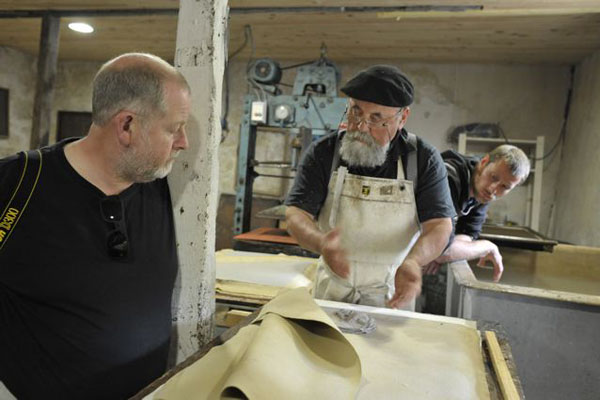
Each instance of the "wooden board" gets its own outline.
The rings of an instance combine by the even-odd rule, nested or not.
[[[298,245],[297,240],[288,234],[286,230],[278,228],[263,227],[251,231],[234,236],[234,240],[246,240],[259,241],[279,243]]]
[[[126,2],[119,0],[92,0],[88,1],[76,0],[21,0],[17,1],[11,0],[0,0],[0,9],[31,9],[35,10],[44,9],[124,9],[161,8],[171,8],[178,7],[179,0],[130,0]],[[327,6],[331,7],[398,6],[424,5],[423,0],[329,0],[325,2],[321,0],[230,0],[229,5],[233,8],[278,7],[284,6],[291,7],[316,7]],[[426,5],[453,6],[482,6],[487,9],[542,8],[548,9],[557,8],[569,8],[574,9],[598,6],[597,0],[427,0]]]
[[[505,400],[518,400],[520,397],[514,384],[509,370],[503,355],[498,341],[496,335],[493,331],[485,331],[485,335],[487,346],[492,362],[503,396]]]

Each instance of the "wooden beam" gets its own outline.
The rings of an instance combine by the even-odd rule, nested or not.
[[[593,14],[600,13],[600,5],[595,7],[579,8],[539,9],[509,9],[475,10],[469,9],[462,11],[438,11],[434,10],[430,11],[386,11],[377,13],[378,18],[394,18],[398,20],[407,19],[444,18],[455,18],[459,17],[478,18],[501,17],[527,17],[550,16],[563,16],[570,15]]]
[[[179,275],[174,289],[173,302],[173,315],[176,322],[177,348],[172,350],[171,357],[176,356],[175,362],[183,361],[212,339],[214,334],[215,302],[215,238],[218,197],[218,167],[219,157],[222,80],[225,64],[227,19],[227,0],[204,1],[190,0],[181,0],[178,20],[175,59],[174,65],[183,74],[191,88],[192,106],[187,128],[189,147],[178,159],[169,178],[174,211],[179,262]]]
[[[230,8],[281,7],[319,7],[324,5],[342,7],[362,7],[377,6],[381,7],[408,6],[418,6],[424,4],[435,6],[482,6],[486,9],[546,8],[583,8],[597,5],[597,0],[431,0],[425,1],[419,0],[286,0],[230,0]],[[55,0],[51,1],[43,0],[0,0],[0,9],[29,9],[33,10],[46,9],[60,10],[77,8],[96,9],[173,8],[174,0],[129,0],[125,2],[121,0]]]
[[[178,9],[101,9],[97,10],[83,9],[73,9],[71,10],[63,10],[53,11],[53,15],[61,17],[75,17],[79,18],[84,17],[111,17],[161,15],[167,15],[176,16],[178,12]],[[0,11],[0,19],[19,18],[40,18],[47,14],[47,10],[10,10],[8,11]]]
[[[34,104],[31,136],[30,139],[30,148],[34,149],[48,144],[51,120],[52,102],[54,94],[57,65],[59,42],[60,17],[55,16],[47,13],[42,20],[42,27],[40,37],[36,90]]]
[[[484,331],[489,353],[503,396],[505,400],[519,400],[520,398],[517,390],[507,365],[495,333],[492,331]]]

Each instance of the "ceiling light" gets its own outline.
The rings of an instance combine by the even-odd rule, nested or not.
[[[68,26],[71,30],[82,33],[90,33],[94,31],[94,28],[90,25],[86,23],[79,22],[75,22],[73,23],[69,23]]]

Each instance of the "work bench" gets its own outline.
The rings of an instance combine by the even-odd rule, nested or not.
[[[173,376],[203,357],[215,346],[221,345],[231,338],[241,329],[249,324],[258,314],[259,310],[256,310],[242,319],[236,324],[225,331],[215,338],[201,349],[181,363],[171,369],[158,379],[153,382],[131,399],[138,400],[149,400],[153,398],[152,394]],[[513,382],[517,390],[519,399],[525,399],[522,390],[516,371],[509,343],[505,338],[502,328],[498,324],[490,323],[480,327],[480,333],[484,330],[492,330],[497,333],[502,354],[510,371]],[[482,354],[486,380],[489,393],[489,398],[493,400],[500,400],[504,398],[502,394],[501,384],[494,370],[493,364],[490,358],[487,341],[484,341]],[[428,315],[425,317],[431,321],[447,322],[447,317]],[[335,302],[316,301],[326,307],[330,306]],[[410,312],[398,311],[401,313],[412,314]]]
[[[216,290],[218,335],[208,344],[137,394],[134,399],[152,400],[152,394],[173,376],[206,355],[213,347],[223,344],[254,319],[263,305],[270,301],[283,287],[310,287],[316,260],[308,258],[241,252],[228,250],[217,253],[217,279]],[[448,355],[455,358],[444,359],[449,368],[436,368],[421,367],[421,372],[425,377],[431,370],[430,384],[434,385],[447,374],[449,381],[459,381],[465,377],[453,377],[455,372],[451,366],[463,362],[460,347],[474,354],[479,359],[479,366],[473,363],[485,377],[480,380],[489,392],[489,399],[502,399],[501,386],[494,370],[486,340],[479,340],[478,336],[467,345],[452,341],[452,330],[465,328],[473,333],[475,322],[456,318],[396,310],[384,309],[319,300],[315,301],[328,314],[339,308],[350,308],[373,315],[377,318],[383,332],[406,329],[420,325],[433,327],[433,331],[426,334],[431,340],[423,345],[431,350],[421,355],[414,353],[415,357],[429,357],[447,349]],[[499,325],[491,323],[478,326],[482,339],[484,330],[496,332],[503,362],[505,362],[510,372],[510,378],[518,394],[515,398],[524,398],[509,344],[505,334]],[[367,352],[365,374],[369,374],[369,359],[372,352]],[[356,343],[360,355],[360,347],[365,345],[363,338],[363,342]],[[395,359],[383,360],[390,365],[394,365]],[[384,346],[388,340],[384,340],[373,348]],[[394,346],[386,351],[393,354]],[[393,381],[391,385],[379,385],[394,387]],[[414,333],[413,338],[420,335]],[[411,340],[410,335],[406,339]]]

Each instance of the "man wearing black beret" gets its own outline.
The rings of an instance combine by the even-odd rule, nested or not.
[[[302,157],[292,189],[286,200],[288,229],[303,247],[321,254],[314,291],[317,298],[382,307],[414,307],[414,300],[421,291],[422,274],[421,268],[439,256],[447,245],[452,231],[452,219],[455,214],[447,182],[447,173],[439,153],[435,148],[404,129],[413,99],[414,89],[408,78],[395,66],[375,65],[358,73],[341,90],[348,96],[347,129],[327,136],[312,144]]]

